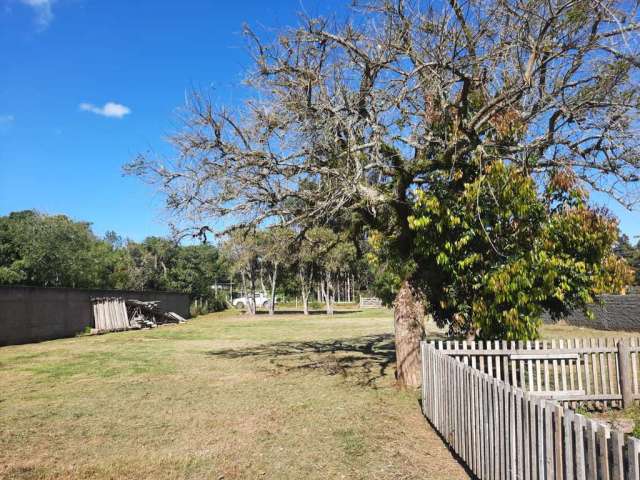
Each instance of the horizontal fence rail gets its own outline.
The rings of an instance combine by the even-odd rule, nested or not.
[[[631,402],[640,401],[639,361],[640,338],[608,339],[577,339],[517,342],[499,341],[476,342],[454,341],[440,341],[431,343],[438,351],[497,379],[535,395],[568,403],[574,408],[578,405],[584,405],[591,408],[622,407],[625,380],[629,383],[625,399],[629,407]],[[625,361],[621,370],[621,353]]]
[[[382,307],[382,300],[376,297],[360,297],[359,306],[361,308],[378,308]]]
[[[576,413],[555,401],[543,398],[497,378],[457,359],[455,355],[448,355],[430,343],[421,342],[422,366],[422,408],[425,416],[478,478],[493,480],[521,479],[530,480],[640,480],[640,440],[630,437],[603,424]]]

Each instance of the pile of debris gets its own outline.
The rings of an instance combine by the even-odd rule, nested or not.
[[[165,312],[158,307],[160,301],[142,301],[133,299],[125,301],[129,320],[130,328],[154,328],[159,325],[170,323],[182,323],[186,320],[179,315],[173,312]]]
[[[98,298],[92,298],[92,305],[96,332],[104,332],[133,329],[150,328],[155,328],[156,326],[171,323],[181,323],[186,321],[183,317],[173,312],[166,312],[159,308],[159,301],[143,301],[132,299],[125,299],[117,297],[100,297]]]

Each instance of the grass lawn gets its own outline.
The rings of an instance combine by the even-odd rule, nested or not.
[[[633,337],[640,337],[640,332],[604,330],[600,330],[583,327],[577,327],[568,325],[560,322],[559,324],[543,325],[539,332],[542,339],[548,340],[561,338],[565,339],[572,338],[584,338],[605,339],[612,338],[619,339]]]
[[[295,313],[250,319],[231,312],[200,317],[182,325],[0,348],[0,479],[77,478],[104,479],[108,478],[163,479],[182,478],[241,479],[462,479],[468,476],[420,414],[417,393],[397,390],[393,385],[392,313],[383,310],[341,312],[333,317],[314,315],[306,318]]]

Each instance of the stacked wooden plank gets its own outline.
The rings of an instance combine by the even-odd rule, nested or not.
[[[101,297],[92,299],[92,305],[95,324],[95,329],[99,332],[103,332],[125,330],[129,328],[129,321],[124,299],[115,297]]]
[[[630,437],[603,424],[572,411],[556,401],[545,399],[471,366],[469,361],[459,360],[453,355],[446,355],[432,344],[423,342],[421,346],[423,383],[422,388],[422,406],[424,414],[475,475],[480,479],[501,480],[511,479],[580,480],[592,479],[623,480],[640,480],[640,440]]]
[[[92,305],[96,332],[104,332],[143,328],[153,328],[159,325],[171,323],[181,323],[186,320],[179,315],[173,312],[166,312],[159,308],[159,302],[155,301],[125,300],[118,297],[103,297],[92,299]]]
[[[171,323],[181,323],[186,320],[179,315],[173,312],[166,312],[161,309],[158,301],[143,301],[131,299],[125,301],[130,320],[131,328],[153,328],[159,325]]]

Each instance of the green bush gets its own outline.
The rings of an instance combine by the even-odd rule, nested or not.
[[[309,301],[308,304],[310,310],[316,310],[320,309],[324,307],[324,304],[319,302],[315,300],[311,300],[313,301]]]
[[[190,312],[191,316],[196,316],[214,312],[222,311],[227,308],[227,300],[224,294],[212,291],[209,295],[203,296],[199,296],[193,299],[190,308]]]

